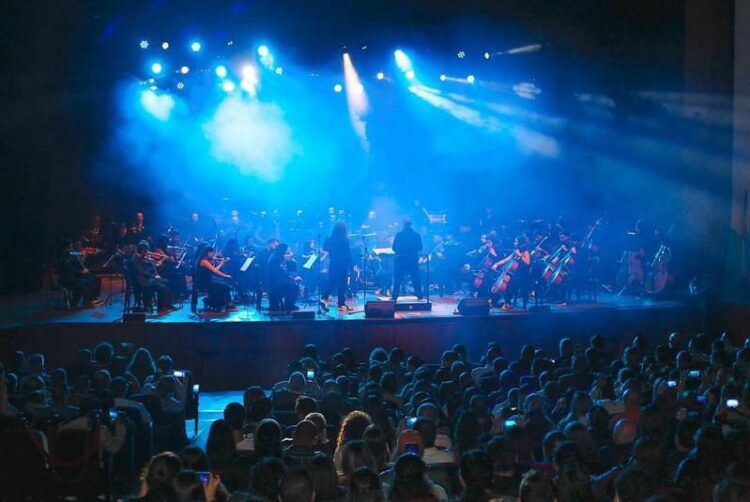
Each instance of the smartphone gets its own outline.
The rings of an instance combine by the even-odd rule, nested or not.
[[[508,419],[503,421],[503,428],[506,429],[517,426],[517,421],[512,419]]]
[[[405,453],[409,453],[417,455],[419,455],[419,445],[415,443],[407,443],[405,446],[405,450],[404,448]]]
[[[707,401],[705,395],[699,395],[697,396],[696,396],[695,400],[697,404],[705,405]]]
[[[199,384],[195,384],[192,389],[194,394],[198,394],[200,392],[200,388]]]
[[[109,414],[110,422],[114,422],[117,420],[118,416],[118,411],[114,408],[110,408],[109,410]]]
[[[315,370],[309,369],[308,369],[306,373],[306,377],[308,381],[311,381],[315,380]]]
[[[417,417],[408,417],[405,422],[407,427],[410,429],[413,429],[416,423],[417,419]]]
[[[737,399],[727,399],[726,402],[726,407],[734,409],[734,408],[738,408],[739,404],[739,400]]]
[[[668,382],[667,380],[667,385],[669,388],[673,388],[677,386],[677,381],[673,380],[669,380]]]
[[[175,370],[173,373],[173,376],[177,378],[183,378],[185,377],[185,373],[184,372],[179,370]]]
[[[211,477],[210,472],[206,471],[198,471],[197,474],[200,480],[200,481],[203,485],[207,485],[209,482]]]
[[[688,377],[691,378],[700,378],[701,376],[701,372],[698,370],[692,370],[688,372]]]

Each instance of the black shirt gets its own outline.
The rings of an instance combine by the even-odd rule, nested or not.
[[[392,248],[396,255],[404,259],[416,259],[418,254],[423,248],[421,236],[411,228],[405,228],[396,234]]]

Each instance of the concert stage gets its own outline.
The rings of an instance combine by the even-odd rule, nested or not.
[[[429,362],[437,362],[443,350],[456,342],[465,344],[474,359],[479,359],[490,340],[499,342],[509,356],[515,356],[523,344],[529,344],[553,352],[560,338],[569,337],[584,344],[591,335],[600,333],[616,346],[629,342],[633,335],[646,334],[661,339],[670,329],[697,330],[702,324],[703,311],[699,306],[680,301],[639,299],[605,294],[599,295],[598,302],[551,307],[549,312],[531,312],[519,309],[505,311],[493,309],[486,317],[466,317],[455,314],[458,297],[432,297],[433,311],[396,312],[394,319],[365,319],[361,294],[353,313],[340,314],[332,307],[330,315],[304,320],[258,313],[253,307],[243,307],[226,314],[193,315],[187,303],[179,310],[162,315],[148,317],[145,322],[122,322],[122,296],[114,293],[111,304],[88,310],[68,311],[51,309],[52,297],[18,298],[4,302],[0,335],[0,357],[5,360],[11,350],[46,353],[48,368],[71,362],[77,348],[92,346],[102,339],[146,345],[155,355],[165,352],[172,354],[179,366],[194,369],[205,389],[238,389],[253,383],[269,385],[285,374],[287,363],[301,352],[305,344],[315,343],[325,357],[344,347],[350,347],[362,361],[375,346],[400,346],[410,354],[417,354]],[[316,310],[316,305],[306,305],[303,310]]]

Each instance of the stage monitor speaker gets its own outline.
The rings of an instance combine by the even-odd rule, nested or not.
[[[125,313],[122,319],[124,323],[141,323],[145,322],[146,318],[145,313],[141,312],[134,312],[132,313]]]
[[[528,308],[529,313],[542,314],[549,314],[551,311],[550,305],[533,305]]]
[[[314,320],[315,318],[315,311],[312,311],[308,310],[306,311],[296,311],[292,312],[292,319],[295,320]]]
[[[489,316],[489,304],[487,298],[466,298],[460,300],[457,307],[457,313],[464,316]]]
[[[389,319],[394,318],[395,312],[396,302],[392,301],[369,301],[365,303],[365,318]]]

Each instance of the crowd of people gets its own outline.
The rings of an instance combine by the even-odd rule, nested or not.
[[[211,423],[204,449],[178,440],[149,458],[131,495],[136,500],[329,501],[620,501],[742,501],[750,497],[750,344],[727,333],[718,336],[672,333],[664,343],[653,344],[648,337],[637,336],[622,350],[609,346],[601,336],[593,336],[586,345],[563,338],[554,351],[525,346],[517,358],[503,352],[501,345],[491,342],[479,361],[473,361],[462,344],[445,351],[440,361],[432,365],[398,348],[375,348],[363,363],[347,347],[325,359],[312,344],[290,363],[288,377],[268,389],[250,385],[239,402],[228,403],[221,418]],[[164,410],[184,412],[184,384],[165,355],[155,363],[146,349],[135,350],[128,358],[103,342],[92,351],[82,350],[74,367],[46,372],[43,356],[17,354],[3,373],[2,411],[5,431],[20,418],[42,438],[51,415],[64,427],[92,427],[91,410],[137,406],[139,394],[155,394]],[[102,422],[100,449],[117,454],[133,426],[119,414],[111,423]]]

